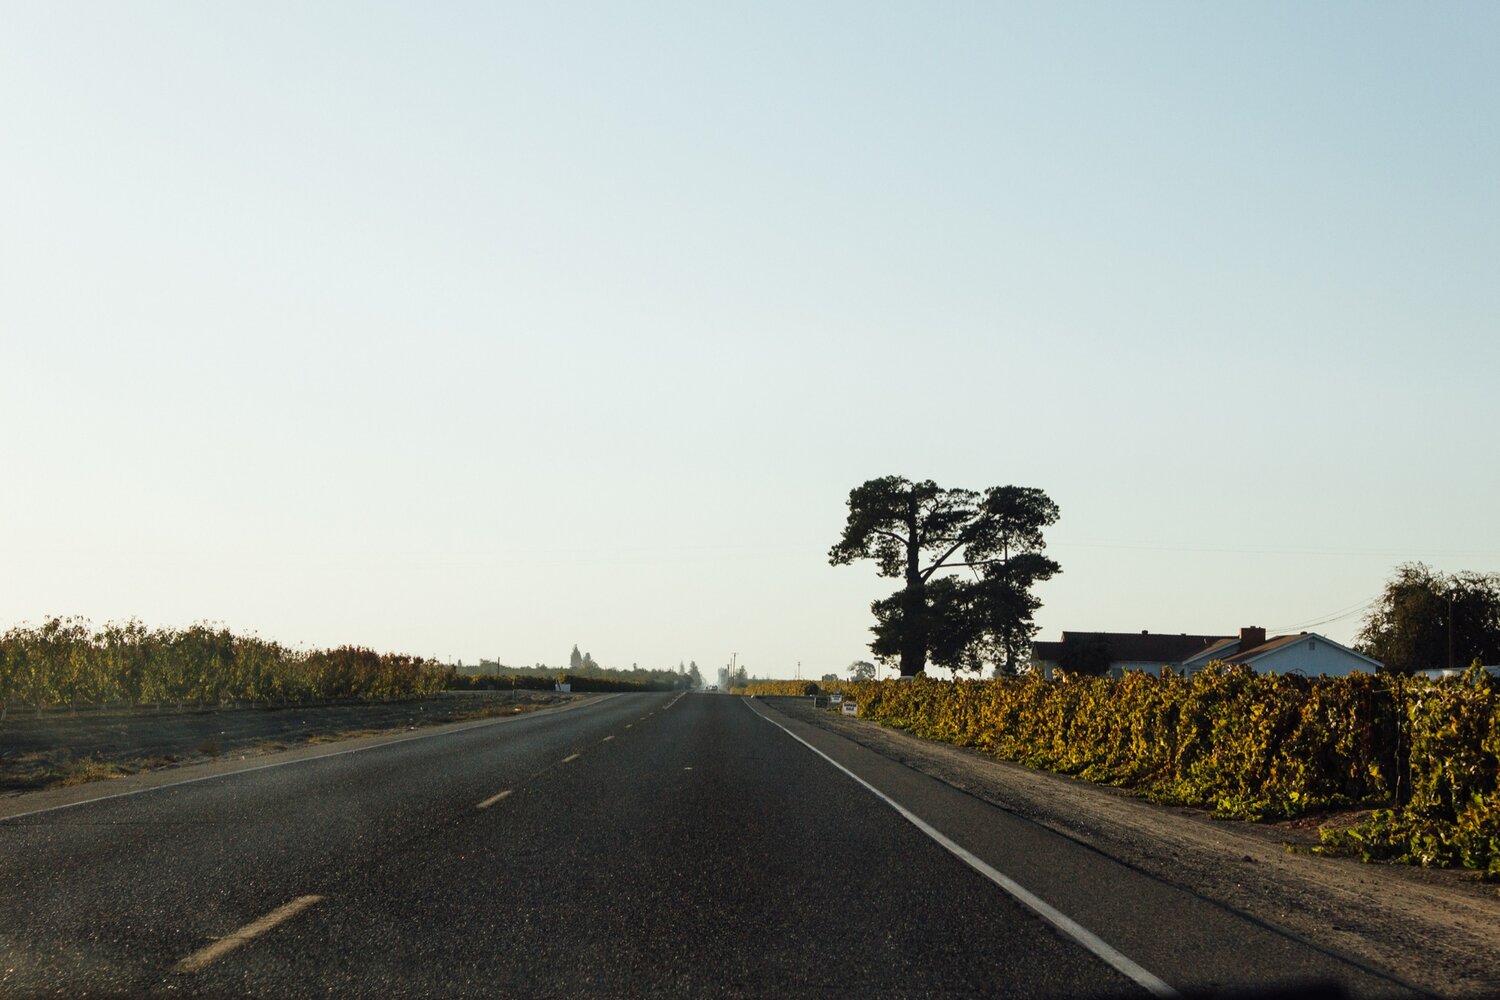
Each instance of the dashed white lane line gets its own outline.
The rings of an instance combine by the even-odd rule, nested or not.
[[[614,739],[616,737],[613,735],[608,735],[601,740],[601,742],[606,742]]]
[[[199,971],[213,962],[295,916],[325,898],[320,895],[306,895],[297,898],[238,930],[193,953],[179,962],[174,971],[180,973],[193,973]]]
[[[582,756],[581,753],[575,753],[563,758],[562,763],[566,763],[577,759]]]
[[[1176,998],[1181,996],[1173,987],[1136,963],[1080,924],[948,837],[844,766],[774,719],[756,712],[761,717],[825,760],[888,805],[918,829],[1094,955],[1158,998]]]
[[[487,799],[479,803],[477,808],[482,809],[486,809],[513,793],[511,789],[506,789]]]
[[[623,727],[627,729],[632,728],[633,724],[627,724]]]

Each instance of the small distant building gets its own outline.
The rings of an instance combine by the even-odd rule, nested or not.
[[[1040,641],[1033,644],[1033,665],[1050,678],[1056,669],[1093,671],[1107,663],[1108,675],[1119,679],[1128,669],[1157,673],[1165,667],[1189,674],[1215,661],[1246,665],[1261,673],[1341,676],[1356,672],[1374,672],[1382,664],[1320,634],[1304,632],[1268,638],[1262,626],[1240,628],[1238,635],[1203,635],[1147,633],[1063,632],[1061,642]]]

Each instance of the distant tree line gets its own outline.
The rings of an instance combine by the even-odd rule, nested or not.
[[[569,656],[569,667],[561,668],[538,663],[530,666],[508,666],[497,660],[481,659],[476,668],[460,668],[455,686],[468,689],[551,688],[559,681],[573,684],[575,690],[611,690],[610,685],[627,685],[630,690],[687,690],[703,687],[703,678],[696,662],[660,669],[642,668],[635,664],[626,669],[603,667],[591,655],[580,651],[576,643]],[[484,682],[479,678],[494,678],[494,682]]]

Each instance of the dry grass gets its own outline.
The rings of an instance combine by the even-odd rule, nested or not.
[[[30,791],[82,785],[96,781],[125,777],[139,772],[172,766],[178,762],[174,756],[166,755],[110,760],[95,757],[75,758],[66,750],[27,753],[11,756],[0,763],[0,787],[9,791]]]
[[[362,729],[323,733],[313,733],[302,743],[307,744],[321,744],[371,736],[383,735],[413,727],[396,726],[388,729]]]
[[[98,725],[85,726],[85,734],[95,745],[82,746],[70,737],[66,727],[49,735],[54,745],[35,749],[0,750],[0,795],[18,794],[109,779],[189,763],[230,756],[238,759],[275,753],[311,744],[323,744],[369,736],[390,735],[431,725],[492,718],[514,717],[574,700],[563,694],[520,692],[529,700],[485,699],[490,703],[456,710],[461,703],[445,701],[427,705],[427,711],[402,712],[394,719],[387,715],[374,725],[358,726],[358,716],[338,720],[354,727],[319,731],[313,725],[288,732],[268,733],[261,737],[238,726],[232,735],[196,732],[172,739],[170,720],[161,732],[152,733],[152,749],[132,745],[132,734],[121,722],[108,722],[101,738]]]
[[[58,766],[50,783],[50,787],[69,787],[85,784],[93,781],[125,777],[132,772],[113,762],[102,761],[90,758],[82,760],[68,760]]]
[[[1290,835],[1308,838],[1310,843],[1320,843],[1319,834],[1326,830],[1343,830],[1353,827],[1370,816],[1373,811],[1367,808],[1347,808],[1315,810],[1296,818],[1277,821],[1267,825],[1286,832]]]
[[[477,719],[515,715],[552,707],[550,703],[533,703],[516,705],[493,705],[471,711],[455,713],[451,721],[467,721]]]

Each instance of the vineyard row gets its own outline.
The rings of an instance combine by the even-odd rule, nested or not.
[[[38,710],[54,706],[219,704],[241,702],[284,704],[345,699],[394,699],[429,696],[443,689],[452,672],[433,660],[354,647],[301,651],[253,636],[237,635],[220,626],[197,624],[184,629],[148,629],[137,621],[108,624],[96,630],[81,618],[53,618],[37,626],[19,625],[0,635],[0,720],[14,706],[23,705]]]
[[[1155,801],[1208,808],[1219,816],[1250,819],[1286,818],[1333,808],[1371,808],[1371,814],[1351,828],[1324,832],[1324,849],[1417,864],[1476,868],[1500,878],[1500,682],[1476,667],[1460,678],[1442,681],[1388,674],[1322,678],[1258,674],[1246,668],[1216,665],[1187,677],[1130,672],[1124,678],[998,679],[983,681],[889,680],[828,685],[858,702],[858,715],[933,740],[978,748],[1009,760],[1131,790]],[[749,687],[751,694],[808,694],[804,681]]]

